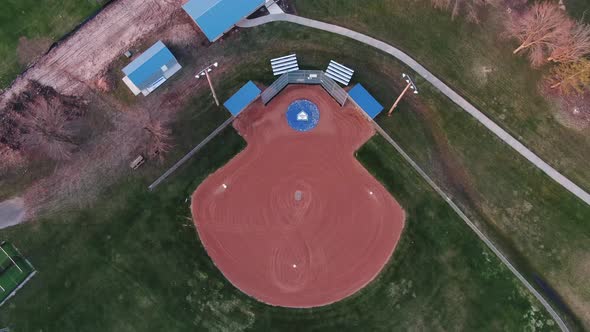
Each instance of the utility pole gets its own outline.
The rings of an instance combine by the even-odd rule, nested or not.
[[[402,92],[398,97],[388,112],[388,116],[391,116],[392,113],[405,94],[409,89],[412,89],[414,94],[418,94],[418,92],[417,88],[410,77],[410,76],[404,73],[402,76],[406,82],[407,84],[403,91]]]
[[[211,72],[213,67],[218,67],[218,62],[216,62],[204,68],[195,75],[195,78],[199,78],[203,76],[205,76],[207,80],[216,104],[218,107],[220,105],[216,94],[210,77],[209,72]]]

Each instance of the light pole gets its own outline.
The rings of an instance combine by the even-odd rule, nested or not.
[[[211,72],[213,67],[218,67],[218,62],[216,62],[204,68],[195,75],[195,78],[199,78],[203,76],[205,76],[207,80],[211,90],[214,99],[217,106],[219,106],[220,105],[210,78],[209,73],[210,72]]]
[[[412,88],[414,94],[418,94],[418,90],[417,88],[410,77],[410,76],[404,73],[402,76],[406,82],[407,84],[406,86],[393,105],[390,109],[388,113],[388,116],[392,116],[391,115],[393,111],[407,91]]]

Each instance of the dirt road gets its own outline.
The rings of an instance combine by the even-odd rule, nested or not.
[[[6,102],[11,96],[21,93],[25,88],[28,80],[36,80],[45,85],[51,86],[59,92],[70,95],[81,95],[90,87],[96,87],[110,64],[117,58],[142,38],[166,24],[174,15],[180,11],[183,0],[119,0],[109,5],[96,16],[38,60],[31,68],[17,78],[13,83],[0,97],[0,108],[4,107]]]

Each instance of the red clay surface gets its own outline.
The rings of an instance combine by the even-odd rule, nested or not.
[[[265,303],[287,307],[312,307],[330,304],[353,294],[373,280],[388,261],[399,239],[404,223],[404,213],[401,207],[378,181],[355,159],[353,154],[374,132],[369,122],[349,102],[343,109],[319,86],[292,86],[288,87],[265,107],[259,99],[247,109],[234,121],[234,126],[248,142],[246,149],[205,180],[193,194],[191,209],[199,236],[210,257],[228,280],[243,292]],[[319,126],[308,132],[297,132],[288,126],[285,114],[290,102],[304,98],[316,103],[320,110]],[[295,200],[297,190],[301,193],[301,200]]]

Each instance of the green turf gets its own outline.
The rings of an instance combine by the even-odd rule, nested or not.
[[[25,37],[30,39],[47,38],[51,41],[56,41],[87,17],[100,8],[104,1],[96,0],[2,0],[0,15],[0,89],[6,87],[25,67],[18,62],[17,48],[20,37]]]
[[[1,248],[7,253],[1,252],[0,253],[2,257],[2,271],[0,274],[0,285],[3,289],[0,289],[0,302],[4,301],[34,270],[30,263],[23,258],[17,251],[12,244],[4,243]],[[13,260],[15,264],[12,263]]]
[[[10,257],[4,254],[5,253],[0,253],[0,269],[2,269],[8,265],[12,264],[11,263],[9,258]]]

